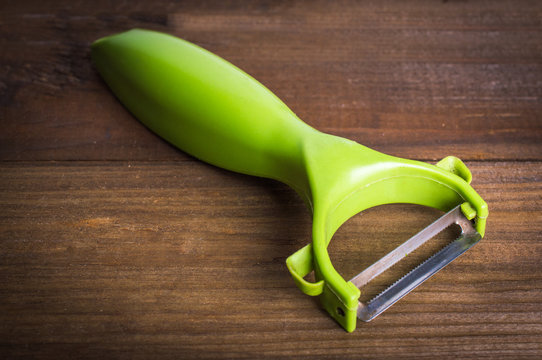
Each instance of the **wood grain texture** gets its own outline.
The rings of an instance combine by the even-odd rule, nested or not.
[[[159,0],[151,2],[7,1],[0,3],[0,262],[0,358],[142,358],[294,358],[298,359],[395,358],[542,358],[542,3],[536,1],[448,2],[258,1],[184,1],[180,3]],[[490,206],[487,233],[482,242],[371,323],[359,323],[357,331],[348,335],[310,298],[298,291],[285,268],[284,259],[311,239],[311,217],[293,190],[277,182],[235,174],[202,163],[162,142],[131,117],[104,85],[90,63],[89,44],[99,37],[134,27],[148,28],[172,33],[205,47],[241,67],[271,89],[306,122],[323,131],[341,135],[390,154],[429,161],[453,154],[463,158],[473,173],[473,185]],[[394,205],[371,209],[352,218],[338,230],[329,248],[333,263],[344,277],[351,277],[435,219],[439,212],[414,206]],[[363,293],[366,298],[380,290],[395,273]],[[401,273],[417,260],[416,255],[391,272]],[[444,243],[455,235],[450,230],[437,240]]]
[[[54,355],[62,349],[68,357],[80,355],[126,357],[180,356],[208,358],[221,357],[355,357],[369,354],[373,357],[405,356],[415,349],[418,356],[491,357],[541,354],[542,326],[542,215],[542,189],[538,163],[470,163],[480,193],[493,207],[485,240],[370,324],[361,323],[355,333],[347,334],[319,309],[316,302],[298,292],[283,263],[286,257],[310,239],[310,218],[302,202],[289,188],[276,182],[237,175],[196,162],[83,163],[11,163],[1,166],[1,196],[2,280],[0,313],[4,344],[13,355],[36,354]],[[405,205],[377,208],[354,217],[342,227],[332,242],[331,255],[342,275],[351,276],[435,218],[435,211]]]
[[[321,130],[348,137],[382,151],[415,159],[436,160],[452,153],[467,160],[536,160],[542,156],[539,144],[542,140],[540,125],[542,78],[541,5],[537,2],[490,2],[481,4],[424,2],[404,4],[397,2],[363,5],[347,2],[256,2],[248,7],[242,2],[225,2],[218,8],[206,2],[190,2],[176,6],[159,2],[111,6],[85,2],[54,5],[20,1],[6,7],[0,27],[0,46],[9,50],[0,54],[0,67],[5,75],[0,85],[4,131],[0,133],[0,160],[177,160],[182,157],[159,142],[141,126],[134,125],[132,118],[105,89],[89,60],[89,44],[99,37],[138,26],[170,32],[194,42],[233,62],[270,88],[305,121]]]

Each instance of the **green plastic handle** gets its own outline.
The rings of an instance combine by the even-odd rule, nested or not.
[[[92,46],[92,58],[100,73],[123,104],[145,125],[178,148],[204,161],[223,168],[247,174],[277,179],[290,185],[302,193],[308,188],[303,162],[302,146],[304,137],[318,132],[299,119],[280,99],[250,76],[223,59],[196,45],[175,37],[151,31],[135,29],[127,32],[98,40]]]
[[[193,44],[166,34],[136,29],[98,40],[92,46],[92,58],[101,75],[122,103],[146,126],[177,147],[204,161],[233,171],[280,180],[295,189],[307,203],[313,212],[312,243],[287,258],[287,266],[295,282],[304,293],[319,297],[325,309],[348,331],[355,330],[359,291],[351,282],[345,281],[333,267],[326,248],[334,233],[347,219],[366,208],[389,203],[414,203],[447,211],[460,204],[466,216],[475,219],[475,227],[483,237],[488,213],[487,205],[469,184],[472,177],[467,167],[456,157],[447,157],[435,165],[386,155],[349,140],[319,132],[303,122],[269,90],[232,64]],[[303,278],[313,270],[317,282],[309,282]]]

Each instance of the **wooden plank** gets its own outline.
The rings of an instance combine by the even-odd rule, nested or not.
[[[491,211],[485,240],[370,324],[360,323],[355,333],[347,334],[320,309],[315,301],[297,291],[283,263],[287,256],[310,240],[310,216],[294,192],[277,182],[235,174],[196,162],[5,162],[0,165],[0,344],[4,357],[36,356],[48,358],[100,357],[135,358],[164,357],[187,358],[284,358],[384,358],[413,356],[455,358],[537,358],[542,354],[542,191],[541,162],[469,162],[474,176],[473,185],[488,202]],[[353,274],[438,216],[434,211],[410,206],[388,206],[370,210],[351,219],[339,231],[329,247],[334,264],[345,276]]]
[[[107,90],[90,63],[89,44],[99,37],[134,27],[143,27],[169,32],[199,44],[236,64],[270,88],[304,120],[319,129],[350,138],[378,150],[409,158],[436,160],[451,154],[470,160],[542,160],[542,127],[539,115],[542,111],[542,27],[540,21],[542,3],[534,1],[472,3],[384,2],[380,3],[306,2],[289,3],[260,1],[249,4],[227,1],[218,6],[209,2],[192,1],[175,4],[160,1],[111,4],[107,2],[77,3],[59,1],[54,4],[26,0],[5,6],[0,24],[0,47],[9,51],[0,52],[0,113],[3,130],[0,134],[0,160],[189,160],[187,156],[160,142],[129,115]]]

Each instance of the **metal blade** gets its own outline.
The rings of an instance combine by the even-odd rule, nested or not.
[[[364,321],[370,321],[437,272],[466,251],[480,240],[481,236],[474,228],[471,222],[465,218],[459,206],[449,212],[411,238],[352,279],[351,281],[359,288],[363,286],[399,261],[406,255],[416,249],[450,225],[455,223],[461,226],[462,232],[461,236],[456,240],[435,254],[381,293],[367,304],[360,302],[358,310],[358,318]]]

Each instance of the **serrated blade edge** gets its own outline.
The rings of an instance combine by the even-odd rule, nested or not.
[[[369,321],[373,319],[392,305],[429,278],[476,244],[481,239],[481,235],[475,231],[474,232],[464,233],[457,239],[419,265],[381,293],[368,303],[366,305],[361,303],[358,309],[357,316],[360,320]]]

